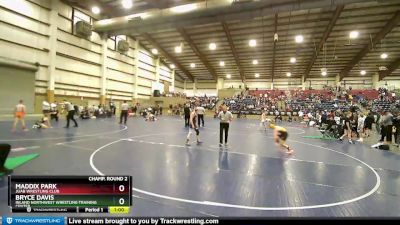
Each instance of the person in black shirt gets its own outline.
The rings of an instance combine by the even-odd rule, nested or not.
[[[345,136],[347,136],[350,144],[353,144],[352,137],[352,128],[351,124],[352,118],[352,114],[353,113],[349,112],[346,114],[348,115],[343,118],[344,122],[343,127],[344,133],[339,139],[342,141]]]
[[[375,121],[373,114],[370,112],[366,118],[364,122],[364,135],[365,137],[369,137],[370,135],[370,133],[372,129],[372,125]]]
[[[400,112],[396,112],[394,117],[393,118],[393,127],[395,127],[395,132],[394,134],[396,146],[399,146],[400,142]]]
[[[326,122],[328,125],[326,129],[326,130],[330,130],[335,123],[336,123],[334,119],[335,113],[333,110],[331,111],[327,114],[326,115]]]
[[[189,127],[190,121],[189,123],[190,115],[190,111],[189,104],[185,104],[184,109],[185,126],[185,127]]]
[[[322,111],[321,120],[321,124],[326,124],[329,122],[327,120],[329,119],[327,118],[328,116],[326,111]]]
[[[354,132],[357,136],[357,138],[361,138],[360,137],[358,130],[358,117],[357,113],[352,112],[351,115],[352,113],[351,118],[351,128],[352,132]]]

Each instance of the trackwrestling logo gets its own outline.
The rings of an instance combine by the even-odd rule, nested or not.
[[[64,221],[64,217],[3,217],[2,222],[3,225],[64,225],[65,219]]]

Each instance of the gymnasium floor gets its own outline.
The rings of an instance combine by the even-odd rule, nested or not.
[[[383,217],[400,216],[400,155],[392,152],[377,150],[359,143],[352,145],[342,142],[303,138],[304,135],[319,135],[315,128],[304,128],[299,123],[285,124],[289,132],[289,143],[296,151],[293,156],[288,156],[272,143],[272,129],[266,132],[259,130],[257,120],[235,120],[231,125],[229,147],[218,148],[219,130],[219,121],[206,117],[206,128],[200,128],[202,145],[183,146],[187,130],[183,127],[184,121],[177,117],[162,117],[156,122],[146,122],[141,118],[129,119],[127,127],[118,125],[114,119],[78,121],[80,128],[64,129],[65,121],[61,121],[50,130],[32,130],[15,134],[10,133],[11,122],[0,122],[0,142],[11,143],[14,149],[10,156],[15,156],[31,153],[40,153],[39,157],[16,169],[13,174],[22,175],[133,175],[134,200],[130,216],[150,216],[245,217]],[[0,190],[0,214],[5,215],[10,214],[6,205],[7,199],[6,180],[2,179]]]

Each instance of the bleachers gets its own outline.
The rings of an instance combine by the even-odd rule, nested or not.
[[[305,99],[310,97],[311,96],[320,96],[320,97],[325,99],[329,99],[333,96],[334,96],[332,91],[326,90],[251,90],[250,92],[249,90],[249,95],[256,96],[256,97],[265,96],[266,93],[269,97],[275,98],[282,95],[287,96],[288,94],[291,96],[296,96],[300,99]],[[378,98],[379,94],[378,90],[372,90],[351,90],[350,93],[353,96],[359,96],[365,99],[369,100],[373,100]]]
[[[274,115],[278,113],[281,115],[293,114],[299,112],[300,110],[304,112],[317,110],[324,111],[328,111],[337,110],[346,111],[350,110],[351,104],[344,99],[335,99],[333,92],[326,90],[289,90],[285,91],[281,90],[261,90],[248,92],[250,95],[244,98],[238,97],[226,99],[224,101],[227,106],[229,106],[232,113],[238,113],[252,115],[260,115],[263,109],[270,115]],[[375,90],[353,90],[350,92],[354,94],[353,99],[367,99],[372,98],[376,99],[379,93]],[[285,108],[279,107],[280,103],[284,102]],[[354,96],[360,96],[357,98]]]
[[[217,98],[219,97],[188,97],[187,100],[193,104],[195,103],[198,104],[206,109],[210,110],[214,109],[219,99]]]
[[[365,99],[369,100],[373,100],[378,98],[379,94],[380,93],[376,90],[352,90],[351,93],[354,97],[355,95],[359,95],[363,96]]]

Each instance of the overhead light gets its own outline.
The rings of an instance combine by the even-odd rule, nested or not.
[[[223,67],[225,66],[225,62],[224,61],[220,61],[219,64],[222,68]]]
[[[378,67],[379,71],[383,71],[388,70],[386,66],[380,66]]]
[[[289,72],[287,72],[286,75],[287,77],[291,77],[291,73]]]
[[[260,76],[259,73],[256,73],[255,76],[257,78]]]
[[[191,11],[197,9],[197,4],[195,3],[191,4],[189,4],[177,6],[170,9],[172,12],[177,13],[183,13]]]
[[[383,53],[379,56],[383,59],[385,59],[389,56],[388,55],[387,53]]]
[[[175,69],[176,68],[174,64],[171,64],[170,67],[171,69]]]
[[[196,64],[195,63],[191,63],[190,66],[191,68],[195,68],[196,66]]]
[[[129,9],[132,8],[133,4],[132,5],[132,0],[122,0],[122,5],[125,9]]]
[[[327,74],[327,69],[325,68],[321,68],[321,74],[322,76],[326,76]]]
[[[146,13],[135,13],[137,14],[134,14],[126,16],[125,15],[125,19],[129,21],[134,20],[135,20],[139,21],[144,19],[150,16],[150,14]]]
[[[290,60],[291,63],[296,63],[296,58],[295,57],[291,57]]]
[[[366,71],[365,70],[361,70],[360,73],[361,75],[365,75],[366,73]]]
[[[182,47],[180,46],[176,46],[175,49],[175,53],[181,53],[182,51]]]
[[[298,35],[296,36],[295,37],[295,42],[298,43],[302,43],[304,39],[302,35]]]
[[[253,60],[252,63],[253,65],[257,65],[258,64],[258,60]]]
[[[155,55],[159,54],[158,53],[158,50],[154,48],[154,49],[151,50],[151,52]]]
[[[210,43],[209,46],[210,51],[211,50],[215,50],[217,46],[216,47],[216,43]]]
[[[100,8],[96,6],[93,6],[91,9],[92,13],[97,14],[101,13],[100,12]]]
[[[226,78],[230,79],[231,78],[231,74],[228,74],[227,73]]]
[[[257,45],[257,41],[255,39],[251,39],[249,42],[249,46],[251,47],[255,47]]]
[[[358,37],[359,33],[358,31],[351,31],[349,35],[350,38],[352,39],[356,39]]]

